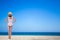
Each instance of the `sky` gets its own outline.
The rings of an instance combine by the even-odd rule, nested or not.
[[[14,24],[13,22],[12,32],[60,32],[60,0],[0,0],[0,32],[8,32],[8,29],[7,22],[4,22],[5,18],[9,17],[8,16],[8,12],[12,11],[10,12],[12,12],[14,17],[16,18],[16,22]]]

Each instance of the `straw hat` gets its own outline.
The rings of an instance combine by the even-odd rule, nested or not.
[[[10,13],[12,16],[12,12],[8,12],[8,16]]]

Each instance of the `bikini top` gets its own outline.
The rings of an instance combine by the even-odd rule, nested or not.
[[[13,16],[10,20],[10,17],[8,17],[8,22],[11,23],[12,23],[13,19]]]

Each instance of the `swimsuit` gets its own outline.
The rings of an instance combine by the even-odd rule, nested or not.
[[[11,20],[9,16],[8,18],[8,26],[12,26],[13,24],[12,25],[13,18],[13,16]]]

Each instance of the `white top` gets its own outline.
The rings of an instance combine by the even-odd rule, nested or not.
[[[12,25],[13,20],[13,16],[11,20],[9,16],[8,18],[8,26],[12,26],[13,24]]]

